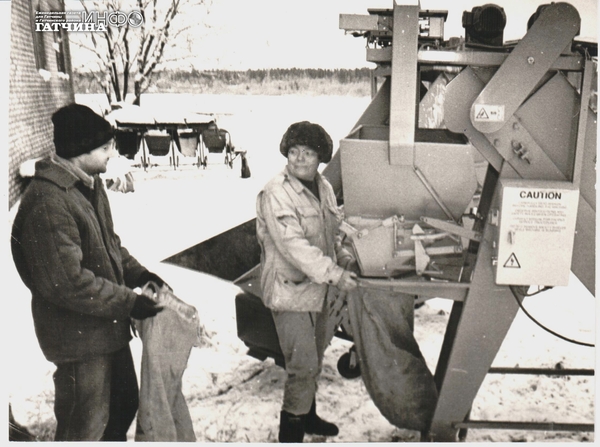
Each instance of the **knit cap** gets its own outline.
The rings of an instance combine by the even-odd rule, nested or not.
[[[105,144],[113,138],[114,132],[110,123],[87,106],[72,103],[57,110],[52,116],[52,120],[54,127],[54,143],[56,150],[56,154],[61,157],[69,159],[89,152]]]

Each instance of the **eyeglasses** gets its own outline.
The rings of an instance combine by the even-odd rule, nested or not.
[[[318,157],[318,153],[315,151],[311,149],[306,148],[302,149],[300,149],[296,147],[291,147],[288,152],[288,156],[290,155],[296,158],[303,154],[306,158],[313,159]]]

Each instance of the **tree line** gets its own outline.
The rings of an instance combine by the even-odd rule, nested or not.
[[[297,85],[299,81],[304,81],[304,85],[309,85],[322,83],[346,85],[351,84],[369,85],[371,70],[366,67],[351,69],[303,69],[299,68],[253,69],[244,71],[224,70],[171,70],[165,71],[157,70],[152,75],[153,90],[158,93],[189,92],[190,86],[201,87],[205,91],[212,88],[219,89],[228,86],[253,86],[275,84],[284,84]],[[90,72],[74,72],[74,82],[75,93],[103,93],[104,89],[98,80],[100,76],[96,73]]]
[[[142,93],[213,93],[254,94],[275,95],[279,94],[356,95],[366,96],[369,92],[370,72],[368,68],[354,69],[263,69],[243,71],[215,70],[211,71],[187,70],[174,71],[174,62],[180,63],[201,51],[198,47],[198,32],[210,32],[211,24],[209,18],[213,0],[78,0],[87,16],[104,12],[135,11],[139,21],[129,21],[121,26],[109,26],[101,33],[69,33],[72,61],[81,61],[73,64],[74,77],[73,81],[76,93],[103,93],[110,104],[126,101],[139,105]],[[181,16],[196,19],[184,21]]]

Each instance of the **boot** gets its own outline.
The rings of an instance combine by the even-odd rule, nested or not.
[[[302,443],[304,436],[304,419],[307,415],[295,415],[281,410],[280,417],[279,442],[282,443]]]
[[[304,429],[307,434],[313,434],[325,436],[334,436],[338,435],[339,431],[338,427],[334,424],[324,420],[319,417],[316,413],[316,403],[317,402],[313,401],[311,408],[309,412],[305,417],[304,422]]]

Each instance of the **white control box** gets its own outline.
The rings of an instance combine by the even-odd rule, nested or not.
[[[570,274],[579,196],[579,189],[569,182],[511,179],[500,181],[500,192],[499,227],[497,245],[496,283],[503,285],[567,286]]]

